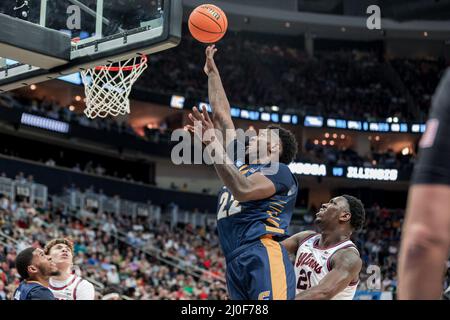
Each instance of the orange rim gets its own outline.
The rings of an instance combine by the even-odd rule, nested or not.
[[[97,71],[101,71],[103,70],[115,72],[122,71],[131,71],[138,68],[142,65],[146,63],[147,63],[148,59],[147,56],[143,55],[141,55],[141,62],[138,64],[133,65],[131,66],[121,67],[103,66],[99,66],[95,67],[96,72]]]

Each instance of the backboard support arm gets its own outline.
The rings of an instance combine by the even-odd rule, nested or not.
[[[40,22],[39,24],[44,27],[46,26],[47,12],[47,1],[49,0],[41,0],[40,13]]]

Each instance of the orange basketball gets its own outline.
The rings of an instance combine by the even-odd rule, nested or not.
[[[214,43],[220,40],[225,34],[227,30],[228,25],[228,21],[226,16],[224,12],[218,7],[214,5],[210,4],[201,5],[194,9],[189,18],[189,29],[193,37],[197,40],[203,43]]]

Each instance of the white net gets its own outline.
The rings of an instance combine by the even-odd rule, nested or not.
[[[147,57],[143,56],[136,56],[136,57],[120,62],[94,68],[86,70],[81,72],[82,77],[85,88],[86,102],[86,108],[84,112],[87,117],[93,119],[97,117],[105,118],[109,115],[114,116],[130,114],[130,105],[129,96],[133,85],[147,67]]]

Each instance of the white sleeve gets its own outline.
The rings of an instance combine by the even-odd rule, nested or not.
[[[83,279],[78,286],[77,290],[76,291],[76,300],[94,300],[95,298],[95,291],[94,287],[91,283],[84,279]]]

